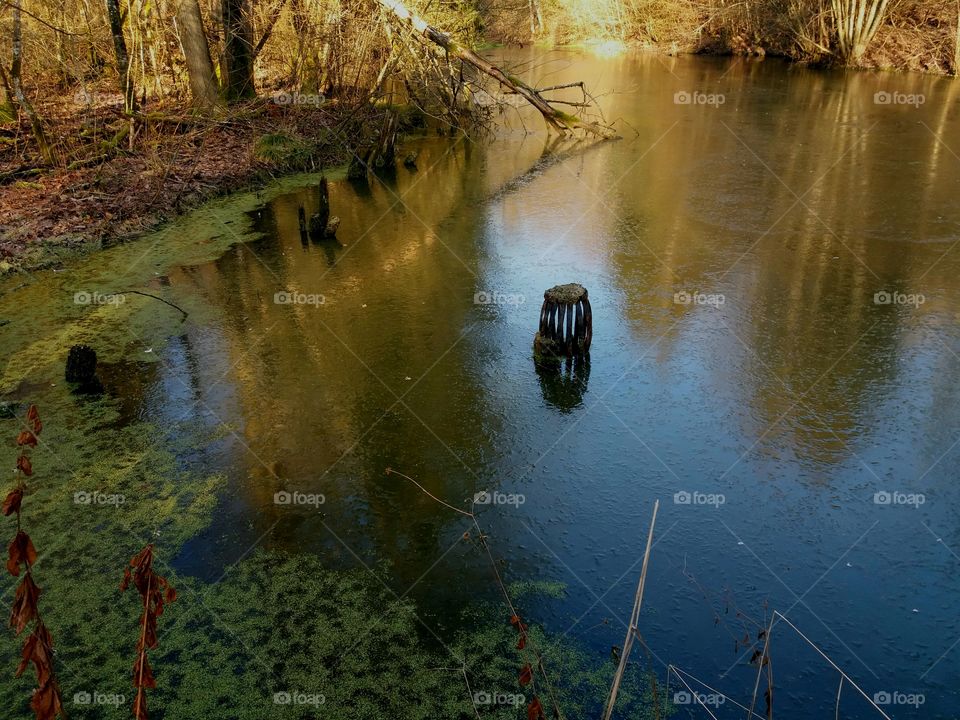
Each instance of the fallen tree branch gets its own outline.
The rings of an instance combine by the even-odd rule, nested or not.
[[[509,91],[520,95],[539,111],[550,128],[564,134],[579,129],[605,139],[614,139],[618,137],[613,129],[601,124],[588,121],[558,110],[539,94],[540,92],[517,77],[510,75],[452,39],[449,35],[435,28],[406,8],[400,0],[376,0],[379,4],[401,21],[409,24],[420,34],[450,54],[496,80]]]

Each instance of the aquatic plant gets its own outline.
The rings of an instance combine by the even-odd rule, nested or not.
[[[146,689],[156,687],[156,682],[147,657],[147,649],[154,649],[158,646],[157,631],[157,618],[163,614],[165,603],[172,603],[176,598],[176,591],[167,581],[153,570],[153,544],[149,544],[131,559],[129,567],[125,569],[123,579],[120,586],[121,591],[125,591],[132,582],[141,596],[143,604],[143,613],[141,617],[141,633],[137,645],[137,657],[133,667],[133,684],[137,689],[133,709],[133,713],[137,720],[147,720]]]
[[[21,659],[15,674],[19,678],[30,663],[34,664],[38,687],[32,693],[31,706],[38,720],[48,720],[65,715],[53,666],[52,638],[42,619],[38,603],[41,590],[33,580],[32,567],[37,559],[37,553],[31,538],[22,528],[22,501],[28,489],[24,478],[34,475],[28,448],[36,447],[43,425],[35,405],[30,405],[26,417],[27,429],[21,430],[16,439],[19,452],[16,464],[16,484],[3,501],[2,512],[4,516],[16,515],[17,531],[8,548],[7,571],[16,577],[23,575],[16,589],[9,623],[18,636],[32,623],[33,628],[22,648]]]

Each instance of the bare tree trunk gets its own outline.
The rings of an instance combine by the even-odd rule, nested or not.
[[[859,62],[882,24],[884,19],[889,0],[832,0],[832,4],[835,27],[837,32],[840,56],[846,62],[855,65]]]
[[[276,24],[279,19],[287,0],[280,0],[276,7],[272,12],[260,38],[252,52],[254,61],[269,39]]]
[[[225,38],[224,49],[226,78],[225,85],[227,98],[231,101],[255,96],[255,87],[253,69],[253,46],[248,4],[247,0],[222,0],[222,14]]]
[[[120,85],[124,98],[124,109],[129,116],[136,112],[136,93],[133,81],[129,74],[130,62],[123,31],[123,22],[118,0],[106,0],[106,4],[114,46]]]
[[[30,122],[33,135],[45,164],[52,165],[56,163],[57,159],[56,153],[48,140],[39,117],[23,90],[21,77],[23,44],[22,39],[22,25],[21,0],[11,0],[12,14],[12,59],[9,82],[4,72],[3,77],[3,83],[5,87],[9,87],[12,93],[12,99],[18,109],[24,112]]]
[[[207,39],[204,28],[198,0],[181,0],[176,16],[180,29],[180,35],[189,78],[192,96],[195,105],[201,108],[210,108],[216,106],[220,100]]]
[[[561,133],[565,133],[577,129],[582,129],[601,138],[610,139],[617,137],[615,132],[610,128],[597,123],[586,121],[558,110],[535,89],[516,77],[505,73],[501,69],[485,60],[469,49],[460,45],[445,33],[427,24],[425,20],[413,14],[398,0],[378,0],[379,4],[400,20],[411,25],[414,30],[449,53],[496,80],[509,91],[521,96],[540,112],[549,127]]]

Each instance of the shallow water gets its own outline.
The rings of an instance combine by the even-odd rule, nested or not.
[[[31,400],[61,373],[63,345],[86,339],[104,350],[103,384],[121,407],[121,421],[145,420],[172,427],[185,416],[231,430],[226,438],[180,461],[228,475],[213,524],[182,548],[173,566],[212,582],[257,546],[317,553],[333,567],[391,563],[390,584],[397,593],[416,598],[439,644],[464,604],[496,595],[489,566],[463,534],[474,526],[385,468],[401,471],[450,504],[465,509],[481,489],[503,493],[477,515],[508,580],[558,580],[568,585],[565,599],[523,611],[552,631],[579,637],[601,656],[623,642],[653,503],[661,501],[640,626],[653,668],[672,664],[748,705],[757,675],[748,658],[771,611],[781,612],[868,693],[923,694],[924,705],[884,705],[889,716],[952,717],[958,698],[960,551],[955,474],[960,441],[957,293],[960,288],[960,148],[956,82],[916,76],[817,72],[770,62],[629,56],[610,59],[539,51],[508,58],[542,85],[586,78],[624,134],[622,141],[595,147],[551,147],[535,118],[508,111],[496,142],[422,140],[417,166],[363,189],[340,179],[331,183],[331,205],[342,221],[337,243],[301,240],[296,209],[317,202],[313,182],[210,207],[203,217],[57,272],[2,286],[4,391]],[[590,365],[556,375],[537,371],[530,353],[542,292],[553,284],[576,281],[587,286],[595,313]],[[839,675],[782,621],[771,635],[777,713],[822,718],[835,709]],[[144,297],[118,305],[76,305],[74,293],[143,287],[189,310],[189,318]],[[840,702],[845,718],[879,716],[847,683]],[[877,104],[877,92],[924,95],[923,105]],[[724,98],[709,106],[677,103],[677,92]],[[281,492],[300,493],[323,504],[277,504]],[[711,710],[720,718],[744,713],[729,702]],[[18,314],[25,304],[37,313],[28,324]]]

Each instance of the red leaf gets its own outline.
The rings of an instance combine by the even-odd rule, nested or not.
[[[17,438],[17,445],[20,446],[28,445],[34,448],[37,444],[37,439],[33,432],[25,430],[20,432]]]
[[[150,665],[145,653],[140,653],[133,669],[133,686],[141,688],[156,688],[156,682]]]
[[[521,618],[517,615],[513,615],[510,620],[511,625],[515,626],[515,627],[521,624]]]
[[[33,474],[31,461],[28,457],[24,455],[20,455],[17,460],[17,467],[24,475],[29,476]]]
[[[525,649],[526,645],[526,635],[521,635],[518,641],[516,648],[519,650],[521,650]]]
[[[7,569],[11,575],[15,576],[19,575],[21,564],[32,565],[36,560],[37,555],[31,539],[23,530],[17,532],[13,540],[8,547],[8,554]]]
[[[27,419],[32,425],[34,434],[39,435],[43,427],[38,411],[35,405],[31,405],[28,410],[27,415]]]
[[[534,698],[527,708],[527,716],[528,720],[545,720],[545,717],[542,705],[538,697],[534,697]]]
[[[61,701],[59,689],[55,681],[53,679],[34,690],[33,696],[31,702],[31,707],[34,711],[36,720],[55,720],[56,716],[65,717],[65,713]]]
[[[143,688],[138,689],[133,707],[133,714],[136,720],[148,720],[146,700],[146,694]]]
[[[168,603],[172,603],[177,599],[177,595],[176,590],[171,586],[167,586],[165,593],[165,601]]]
[[[37,617],[37,603],[41,590],[33,581],[31,575],[27,573],[16,589],[15,597],[11,613],[10,626],[15,628],[16,634],[20,634],[30,621]]]
[[[52,640],[43,622],[39,620],[23,646],[21,661],[14,676],[20,677],[30,662],[34,663],[38,680],[38,684],[42,685],[48,681],[52,675]]]
[[[19,512],[23,496],[23,490],[18,488],[11,491],[6,497],[2,506],[2,515],[7,516]]]
[[[521,670],[519,677],[519,682],[521,686],[525,686],[529,684],[532,679],[532,669],[530,663],[525,664]]]

